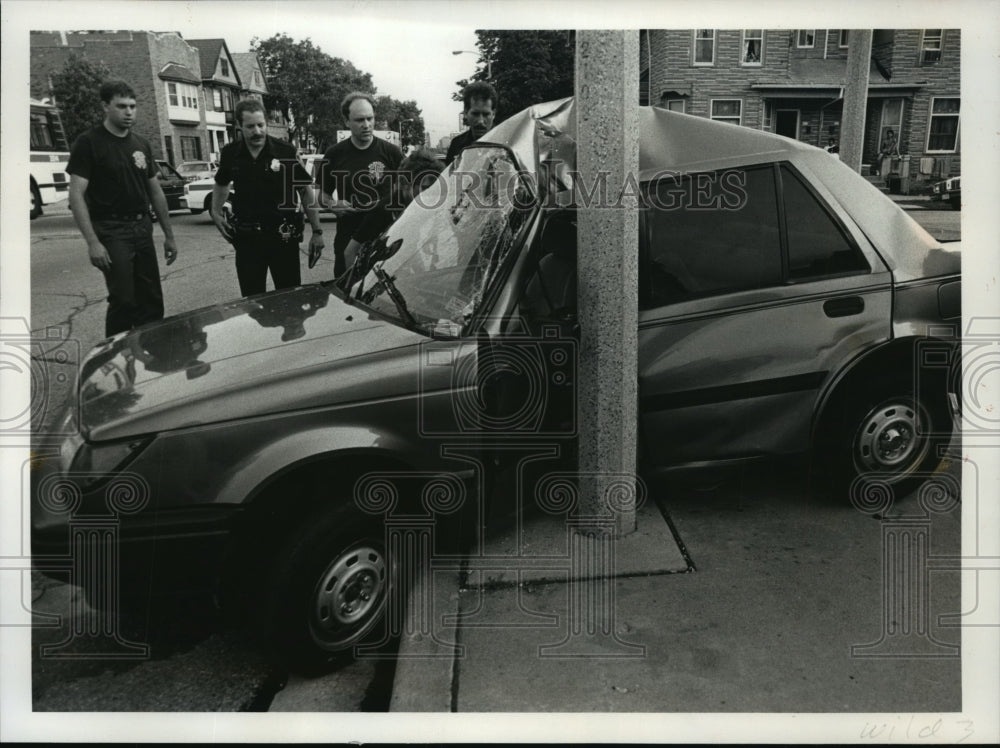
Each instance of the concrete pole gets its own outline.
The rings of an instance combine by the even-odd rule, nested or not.
[[[860,174],[862,158],[872,43],[872,31],[851,29],[849,36],[849,44],[841,130],[841,135],[839,152],[841,160]]]
[[[578,397],[580,497],[579,515],[614,517],[614,531],[619,537],[636,530],[635,488],[637,408],[637,348],[638,202],[632,189],[622,196],[627,175],[638,176],[638,128],[639,39],[637,30],[582,30],[577,32],[575,93],[577,126],[577,169],[589,195],[602,172],[607,175],[607,200],[594,200],[590,207],[581,207],[578,216],[578,304],[581,333],[578,378]],[[614,512],[608,507],[608,497],[614,493]],[[633,488],[622,490],[623,480]]]

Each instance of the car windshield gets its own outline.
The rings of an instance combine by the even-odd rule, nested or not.
[[[349,294],[379,312],[399,320],[405,325],[423,333],[444,336],[461,335],[511,258],[534,208],[534,195],[508,150],[490,146],[466,149],[456,167],[418,195],[386,233],[363,247],[351,278],[362,278],[354,283]]]
[[[179,165],[178,169],[182,174],[195,173],[211,170],[208,164],[203,162],[194,162],[192,163],[186,163]]]

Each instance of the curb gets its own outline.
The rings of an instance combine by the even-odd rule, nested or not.
[[[459,571],[452,571],[438,575],[432,579],[433,572],[427,564],[414,576],[401,618],[404,630],[400,638],[389,708],[389,712],[452,712],[457,663],[464,653],[464,648],[458,643],[459,585]]]

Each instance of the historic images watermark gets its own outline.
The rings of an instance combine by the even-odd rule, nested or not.
[[[630,172],[623,177],[607,171],[585,174],[560,161],[545,161],[541,179],[546,179],[544,191],[535,172],[521,170],[465,171],[459,167],[434,176],[433,184],[413,196],[412,203],[416,208],[433,210],[466,200],[471,209],[486,210],[509,204],[517,210],[527,210],[539,206],[546,209],[557,208],[570,202],[580,208],[617,209],[633,210],[636,206],[661,211],[739,211],[748,204],[747,173],[744,168],[730,168],[709,172],[694,172],[666,169],[640,175]],[[325,184],[330,175],[350,183],[357,202],[365,206],[383,198],[387,209],[400,212],[411,204],[403,199],[404,192],[398,188],[405,176],[396,172],[388,172],[378,190],[370,184],[367,173],[321,172],[315,207],[321,208],[319,193],[330,193]],[[286,187],[285,207],[296,208],[296,189],[315,184],[311,181],[290,179]]]

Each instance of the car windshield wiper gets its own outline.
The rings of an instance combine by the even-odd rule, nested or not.
[[[408,326],[415,329],[419,328],[417,321],[409,311],[404,298],[395,285],[393,280],[384,269],[381,262],[379,262],[372,266],[372,271],[378,279],[381,284],[396,307],[404,321]]]

